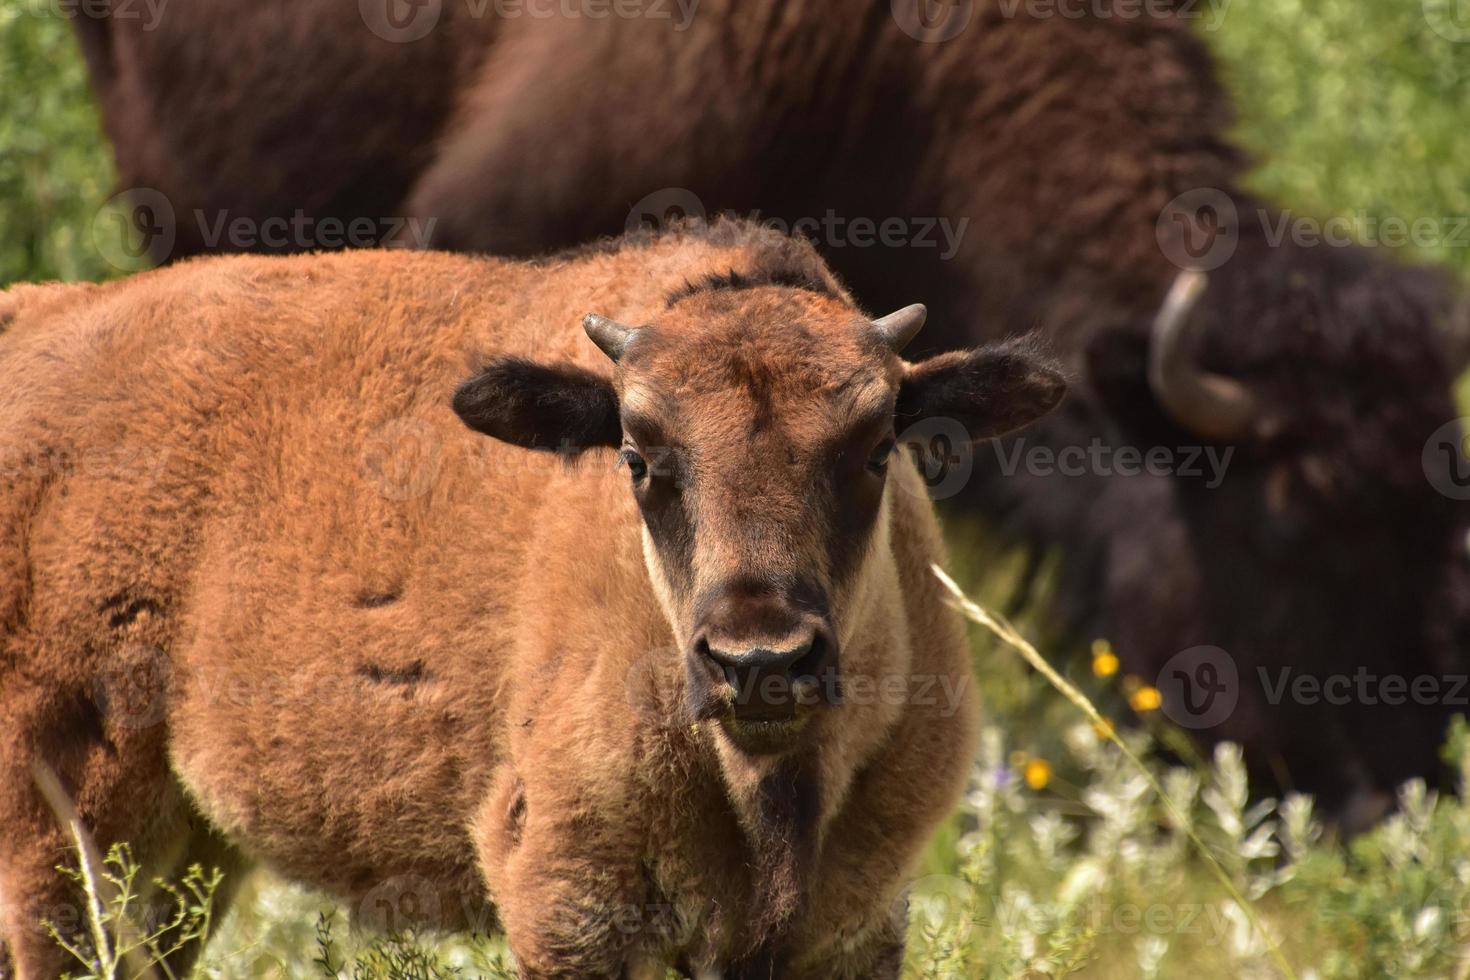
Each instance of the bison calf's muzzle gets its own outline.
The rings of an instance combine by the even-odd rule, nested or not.
[[[698,719],[719,719],[738,744],[753,750],[772,751],[783,747],[776,741],[801,729],[813,708],[840,703],[837,650],[830,627],[823,617],[795,609],[779,599],[727,595],[715,601],[694,636],[689,652],[690,690]]]

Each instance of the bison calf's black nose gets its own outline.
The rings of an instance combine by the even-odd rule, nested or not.
[[[753,719],[791,717],[799,706],[810,706],[832,698],[823,698],[823,688],[832,673],[828,644],[819,633],[814,631],[794,643],[736,648],[729,644],[714,644],[703,638],[696,645],[697,654],[704,659],[713,678],[723,680],[731,690],[729,703],[736,717]]]

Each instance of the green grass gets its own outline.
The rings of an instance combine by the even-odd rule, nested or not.
[[[1382,978],[1466,977],[1470,967],[1470,808],[1457,796],[1439,797],[1412,783],[1401,791],[1401,813],[1346,846],[1322,827],[1306,797],[1251,802],[1238,750],[1225,745],[1210,758],[1200,758],[1156,710],[1130,707],[1142,680],[1123,676],[1097,677],[1089,650],[1044,650],[1045,655],[1107,720],[1148,770],[1148,776],[1015,652],[980,628],[971,633],[988,724],[968,801],[932,848],[920,887],[940,892],[942,914],[927,922],[922,901],[911,918],[910,976],[1015,979],[1077,975],[1102,980],[1186,976],[1199,980],[1251,977]],[[992,557],[973,555],[961,565],[990,609],[1005,604],[1012,565],[976,574]],[[1470,768],[1470,729],[1456,728],[1445,751],[1464,779]],[[1167,766],[1148,754],[1157,743],[1184,749],[1182,765]],[[1027,764],[1044,759],[1048,774],[1044,785],[1026,785]],[[1026,635],[1047,636],[1044,622],[1020,623]],[[1226,889],[1200,850],[1226,872]],[[1277,942],[1287,974],[1267,949]],[[960,527],[965,539],[976,540],[978,530]],[[1162,785],[1168,806],[1150,789]]]
[[[974,636],[977,673],[987,714],[971,785],[962,806],[934,839],[911,895],[907,978],[1021,980],[1074,976],[1106,980],[1188,977],[1194,980],[1295,977],[1323,980],[1461,978],[1470,975],[1470,806],[1461,796],[1437,796],[1415,782],[1403,787],[1399,813],[1346,847],[1321,826],[1307,797],[1252,802],[1238,749],[1223,745],[1211,759],[1170,767],[1149,755],[1153,741],[1173,735],[1152,709],[1134,713],[1127,704],[1128,678],[1092,676],[1089,657],[1051,654],[1053,663],[1072,663],[1071,682],[1116,725],[1130,751],[1125,754],[1009,649],[978,629]],[[262,873],[252,873],[194,977],[389,980],[511,976],[504,942],[496,937],[371,936],[355,933],[331,901]],[[1445,751],[1464,779],[1470,776],[1470,729],[1461,723]],[[992,603],[1004,594],[1003,576],[986,576]],[[1038,759],[1047,762],[1047,779],[1027,781],[1027,771]],[[77,974],[92,980],[112,976],[88,969]],[[1225,882],[1201,859],[1207,851]]]

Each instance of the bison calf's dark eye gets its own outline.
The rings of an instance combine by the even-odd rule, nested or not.
[[[886,472],[890,458],[896,445],[895,438],[889,437],[880,442],[872,451],[867,462],[868,469],[877,474],[882,474]]]
[[[619,456],[620,462],[627,467],[634,483],[642,482],[648,475],[648,463],[639,453],[630,449],[623,449]]]

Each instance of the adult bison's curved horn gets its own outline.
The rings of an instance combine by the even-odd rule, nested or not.
[[[617,362],[622,356],[629,341],[635,332],[635,328],[622,324],[601,315],[588,313],[583,320],[583,327],[588,336],[612,361]]]
[[[927,308],[921,304],[912,304],[872,322],[872,326],[877,334],[894,353],[900,353],[913,338],[924,324],[927,316]]]
[[[1237,439],[1249,431],[1256,414],[1255,400],[1246,386],[1231,378],[1201,370],[1194,362],[1194,342],[1200,322],[1192,316],[1194,308],[1207,286],[1207,276],[1198,270],[1187,270],[1176,278],[1153,324],[1149,353],[1148,378],[1151,389],[1165,411],[1181,426],[1205,438],[1226,441]]]
[[[1458,372],[1463,372],[1470,364],[1470,295],[1464,295],[1457,302],[1443,331],[1449,355],[1449,363]]]

